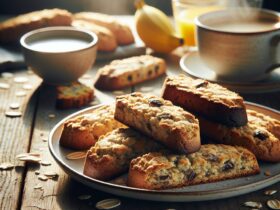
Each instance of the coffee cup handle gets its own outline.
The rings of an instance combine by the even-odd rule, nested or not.
[[[273,46],[278,46],[280,42],[280,34],[277,35],[272,38],[270,45],[271,44]],[[265,73],[269,73],[276,69],[278,67],[280,67],[280,63],[276,63],[274,64],[273,64],[269,67],[267,69],[265,72]]]

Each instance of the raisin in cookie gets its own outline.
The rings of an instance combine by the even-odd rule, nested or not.
[[[148,55],[143,55],[141,56],[136,56],[120,60],[116,60],[112,61],[109,65],[104,66],[103,68],[99,69],[95,81],[95,87],[99,89],[106,90],[116,90],[131,86],[149,80],[155,79],[161,75],[165,74],[166,70],[166,65],[164,60],[160,58],[155,57]]]
[[[159,190],[168,188],[172,188],[198,184],[215,182],[218,181],[256,174],[260,171],[257,160],[253,154],[243,147],[236,147],[224,145],[213,145],[209,144],[207,145],[202,145],[200,150],[194,153],[187,155],[181,155],[158,153],[149,153],[132,160],[130,166],[128,178],[128,185],[132,187],[148,189],[154,189]]]
[[[112,131],[103,136],[101,136],[94,146],[88,151],[84,167],[84,174],[93,178],[101,180],[107,180],[128,170],[129,166],[131,160],[136,157],[152,151],[157,151],[162,148],[159,144],[151,140],[144,135],[130,128],[121,128]]]
[[[125,127],[124,125],[114,119],[114,106],[104,105],[94,110],[90,113],[87,113],[68,120],[64,123],[62,132],[60,140],[60,145],[70,148],[79,150],[88,149],[95,144],[99,137],[113,130],[118,128]]]
[[[202,134],[209,137],[217,142],[225,144],[242,146],[246,148],[255,154],[258,159],[266,161],[279,162],[280,160],[280,123],[279,121],[252,110],[247,110],[248,118],[248,124],[244,126],[237,128],[230,128],[224,125],[213,122],[200,117],[199,118],[201,129]]]
[[[198,79],[193,79],[184,75],[168,77],[165,82],[163,86],[162,96],[164,99],[172,101],[176,105],[180,106],[189,111],[203,116],[208,119],[214,121],[221,123],[228,126],[235,127],[246,125],[247,121],[246,109],[244,103],[243,98],[237,94],[217,84],[214,84],[204,80]]]
[[[46,9],[44,10],[31,12],[29,13],[20,15],[14,18],[12,18],[0,23],[0,42],[5,43],[11,42],[15,42],[19,41],[20,37],[27,32],[39,28],[51,26],[70,26],[72,21],[72,14],[65,10],[57,9]]]
[[[155,96],[149,95],[145,95],[141,93],[133,93],[128,95],[118,96],[116,99],[115,119],[142,132],[147,135],[161,142],[171,149],[175,150],[182,153],[189,153],[197,151],[200,147],[200,141],[199,124],[197,119],[193,115],[179,107],[173,105],[171,102]]]

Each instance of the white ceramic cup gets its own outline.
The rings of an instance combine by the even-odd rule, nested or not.
[[[279,65],[280,61],[279,60],[278,46],[280,39],[280,17],[279,13],[267,10],[242,8],[244,9],[234,9],[217,11],[204,14],[198,17],[195,21],[197,28],[197,38],[199,54],[203,62],[211,69],[215,72],[218,77],[231,81],[256,81],[264,78]]]

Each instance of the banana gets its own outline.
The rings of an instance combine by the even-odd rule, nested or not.
[[[183,45],[183,39],[178,36],[175,31],[167,16],[161,11],[155,8],[145,4],[144,0],[139,0],[135,2],[137,10],[135,14],[135,19],[136,29],[139,36],[146,45],[146,46],[151,48],[155,51],[161,53],[166,53],[170,52],[179,46]]]

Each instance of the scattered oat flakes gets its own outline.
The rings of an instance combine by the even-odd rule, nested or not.
[[[51,164],[51,162],[44,160],[40,162],[42,166],[50,166]]]
[[[86,152],[82,151],[78,152],[73,152],[66,155],[66,158],[69,160],[74,160],[81,159],[85,158],[86,154]]]
[[[139,91],[142,92],[152,92],[154,88],[153,87],[149,87],[147,86],[148,87],[143,87],[139,88]]]
[[[272,209],[277,210],[279,210],[280,208],[280,201],[276,199],[272,199],[274,200],[268,200],[267,202],[267,206]]]
[[[21,161],[32,162],[39,163],[41,161],[40,154],[36,153],[23,153],[18,155],[17,154],[16,158]]]
[[[14,168],[14,165],[13,164],[8,162],[3,162],[5,163],[0,163],[0,170],[8,170]]]
[[[91,75],[87,74],[85,74],[80,78],[83,79],[91,79],[92,78]]]
[[[49,178],[51,179],[59,176],[58,175],[56,172],[50,171],[49,172],[45,172],[44,175]]]
[[[13,77],[14,76],[13,73],[8,72],[4,72],[0,75],[5,79],[8,79]]]
[[[276,191],[278,190],[267,190],[263,193],[266,195],[272,195],[278,192]]]
[[[24,83],[28,81],[28,78],[21,76],[17,76],[19,77],[15,77],[14,80],[15,83]]]
[[[38,179],[43,181],[47,181],[49,178],[43,174],[39,174],[41,175],[38,175]]]
[[[10,87],[11,86],[7,83],[2,83],[1,81],[0,85],[0,89],[9,89]]]
[[[262,208],[262,204],[260,202],[248,201],[249,202],[245,202],[243,205],[247,207],[255,208],[259,209]]]
[[[23,114],[19,111],[6,111],[5,114],[7,117],[13,117],[11,118],[17,117],[21,117],[22,115]]]
[[[29,90],[33,89],[33,86],[30,84],[25,84],[21,87],[25,90]]]
[[[15,102],[14,103],[10,103],[9,107],[12,109],[18,109],[20,106],[20,104]]]
[[[269,171],[265,171],[264,174],[266,176],[270,176],[271,174],[271,172]]]
[[[121,95],[126,93],[123,91],[112,91],[112,93],[116,95]]]
[[[40,184],[36,184],[34,187],[34,189],[42,189],[42,185]]]
[[[116,199],[106,199],[101,201],[100,201],[96,203],[96,208],[99,209],[111,209],[116,207],[120,205],[121,204],[120,200]]]
[[[49,114],[48,117],[51,118],[55,118],[57,116],[54,114]]]
[[[27,95],[28,94],[24,91],[18,91],[14,94],[18,97],[22,97]]]
[[[81,200],[87,200],[91,198],[93,196],[89,195],[82,195],[78,196],[78,199]]]

